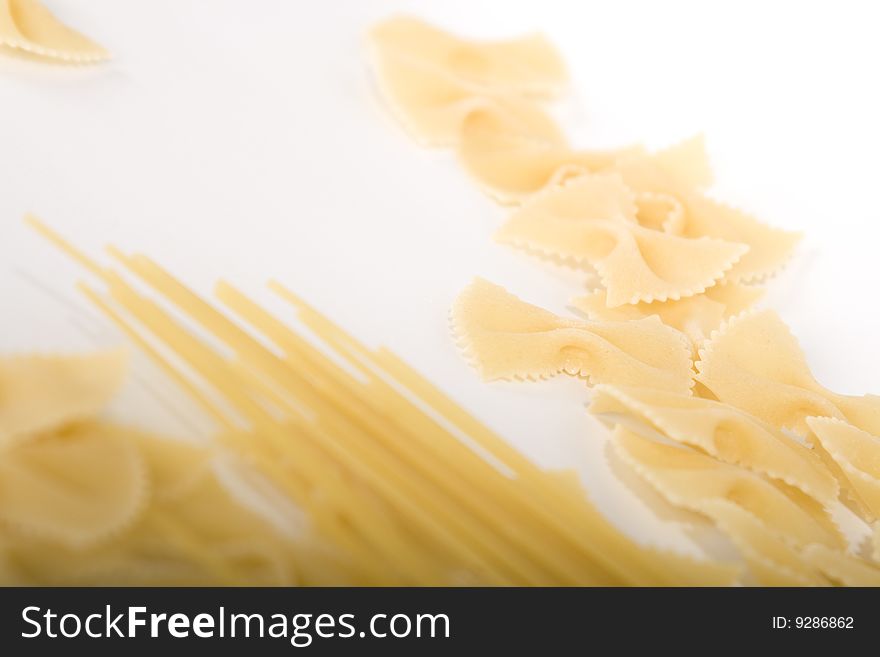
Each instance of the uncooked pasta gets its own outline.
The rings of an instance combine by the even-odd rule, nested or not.
[[[570,303],[590,321],[557,316],[521,301],[500,286],[479,279],[462,292],[452,309],[453,329],[466,355],[485,378],[541,378],[561,372],[582,376],[592,386],[590,410],[610,426],[616,453],[668,503],[701,514],[731,540],[749,569],[743,581],[765,585],[876,585],[880,572],[876,549],[843,535],[835,516],[846,505],[865,523],[876,522],[880,487],[880,397],[839,395],[817,384],[794,337],[773,310],[750,310],[763,294],[760,287],[787,262],[801,235],[770,226],[706,194],[714,179],[702,139],[697,137],[653,153],[638,145],[598,151],[572,145],[548,110],[546,94],[539,98],[511,83],[510,72],[484,65],[479,85],[465,83],[460,73],[455,94],[444,93],[435,81],[451,73],[448,65],[421,55],[414,24],[394,20],[373,31],[381,47],[390,48],[392,31],[396,58],[417,60],[428,71],[416,89],[420,103],[401,103],[406,91],[385,89],[386,97],[405,124],[432,114],[445,117],[443,139],[426,140],[455,148],[463,169],[496,200],[513,206],[494,236],[498,242],[599,279],[597,285]],[[517,66],[532,86],[540,75],[547,89],[560,90],[555,70],[536,61],[534,66]],[[467,52],[480,52],[481,45],[469,43]],[[408,45],[401,31],[414,37]],[[530,57],[523,47],[515,55]],[[553,61],[544,52],[539,62]]]

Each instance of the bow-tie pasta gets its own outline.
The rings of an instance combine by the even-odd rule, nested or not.
[[[13,443],[19,438],[92,417],[99,412],[122,384],[127,357],[123,351],[109,351],[86,356],[25,356],[0,359],[0,450]]]
[[[86,37],[61,23],[49,10],[36,0],[0,0],[0,49],[13,54],[31,56],[36,58],[59,62],[79,64],[94,63],[109,59],[110,55],[106,50]]]
[[[743,555],[758,583],[767,586],[795,586],[822,585],[828,583],[817,568],[804,558],[803,550],[816,544],[835,551],[844,547],[844,538],[826,509],[793,489],[775,485],[756,474],[722,463],[703,453],[646,439],[618,426],[615,430],[612,442],[616,452],[645,481],[672,505],[699,513],[707,517],[733,541]]]
[[[854,555],[838,550],[834,550],[822,545],[811,545],[804,549],[802,555],[805,560],[821,571],[830,579],[844,586],[865,587],[880,587],[880,567]]]
[[[619,321],[638,319],[656,315],[666,324],[686,334],[692,340],[695,354],[700,345],[727,319],[751,307],[763,294],[763,288],[733,283],[720,283],[708,288],[705,292],[676,300],[645,302],[608,307],[608,290],[598,289],[589,294],[572,299],[570,303],[572,307],[586,314],[590,320]]]
[[[373,27],[369,35],[372,46],[379,57],[392,53],[404,55],[425,65],[433,67],[452,77],[465,81],[481,89],[496,90],[525,95],[545,96],[558,94],[567,83],[566,67],[553,45],[543,35],[535,34],[502,41],[476,41],[459,38],[412,17],[400,16],[385,21]]]
[[[749,245],[749,249],[726,275],[725,281],[751,282],[763,279],[777,272],[787,260],[800,238],[800,234],[769,227],[743,212],[712,199],[694,188],[691,181],[682,180],[669,165],[653,156],[642,154],[634,154],[620,157],[613,167],[628,187],[641,194],[658,194],[672,205],[673,219],[663,226],[686,238],[711,237]]]
[[[821,505],[794,488],[778,484],[745,469],[718,461],[710,455],[683,447],[649,440],[619,426],[614,432],[614,445],[618,454],[645,480],[673,505],[699,512],[704,512],[704,503],[716,500],[727,500],[743,508],[799,546],[819,543],[837,548],[844,546],[844,539],[827,510]]]
[[[611,307],[644,302],[674,300],[700,293],[715,284],[748,250],[746,245],[712,238],[690,239],[643,227],[637,222],[633,194],[615,174],[597,174],[580,177],[536,195],[514,212],[496,234],[498,241],[583,266],[592,266],[599,274],[606,292],[605,303]]]
[[[564,66],[552,46],[542,36],[531,36],[504,42],[478,43],[461,40],[412,18],[398,17],[376,26],[369,34],[375,75],[384,97],[399,119],[420,142],[435,145],[451,145],[458,142],[463,122],[468,115],[479,108],[488,107],[526,122],[518,128],[542,134],[559,132],[555,124],[530,102],[524,102],[523,98],[554,93],[564,84],[566,76]]]
[[[700,360],[695,364],[698,371],[696,379],[722,401],[742,409],[779,428],[790,428],[804,435],[808,430],[805,420],[810,416],[824,416],[842,419],[874,435],[880,434],[880,397],[872,395],[858,397],[839,395],[824,388],[814,379],[801,349],[787,327],[773,311],[765,310],[734,317],[706,342],[700,352]]]
[[[812,544],[803,550],[793,547],[782,534],[776,531],[752,513],[735,503],[720,499],[703,502],[701,510],[734,544],[743,556],[756,583],[762,586],[827,586],[831,583],[822,575],[820,569],[806,559],[803,552],[816,544]]]
[[[805,420],[811,432],[807,438],[827,464],[830,471],[835,473],[842,487],[846,492],[849,499],[859,513],[869,522],[877,520],[880,516],[880,438],[835,418],[825,417],[810,417]]]
[[[838,484],[819,459],[811,450],[782,432],[731,406],[715,401],[655,389],[602,385],[594,390],[589,411],[610,422],[624,423],[638,433],[640,428],[657,432],[673,441],[699,449],[723,462],[740,466],[797,489],[826,507],[834,505],[839,491]]]
[[[622,155],[642,152],[640,146],[622,150],[592,151],[572,149],[559,130],[552,132],[536,121],[523,122],[510,112],[498,107],[482,107],[468,115],[462,123],[458,153],[462,166],[486,192],[502,203],[519,203],[539,191],[552,188],[571,178],[592,172],[597,172],[611,168]]]
[[[630,322],[589,322],[564,318],[522,301],[499,286],[478,278],[460,294],[451,313],[455,330],[485,379],[536,378],[550,377],[560,372],[586,377],[592,382],[652,386],[686,393],[692,384],[689,351],[683,335],[654,318]]]
[[[146,494],[146,478],[142,459],[136,448],[122,432],[108,426],[86,423],[67,430],[33,437],[4,451],[0,460],[0,520],[25,533],[50,538],[72,547],[87,545],[119,531],[134,518],[144,502]]]

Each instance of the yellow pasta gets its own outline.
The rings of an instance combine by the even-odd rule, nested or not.
[[[679,234],[683,231],[685,218],[684,207],[677,198],[667,193],[649,192],[631,192],[636,206],[635,216],[639,224],[644,227],[672,234]]]
[[[53,61],[82,64],[99,62],[107,59],[111,56],[106,50],[86,37],[61,23],[56,17],[37,0],[0,0],[0,48],[12,54],[23,54]]]
[[[574,151],[557,128],[552,129],[537,120],[525,121],[499,107],[482,107],[471,112],[462,123],[458,148],[458,157],[463,167],[487,193],[503,203],[520,202],[536,192],[552,188],[572,178],[611,167],[624,151]]]
[[[463,121],[468,114],[481,107],[492,107],[536,129],[553,133],[559,131],[551,120],[531,104],[520,101],[523,96],[552,93],[564,83],[566,75],[561,60],[544,37],[532,36],[506,42],[484,43],[466,42],[410,17],[397,17],[376,25],[369,35],[374,71],[385,98],[399,119],[420,142],[437,145],[457,143]]]
[[[880,522],[875,522],[874,524],[872,542],[872,551],[871,556],[874,562],[880,563]]]
[[[296,564],[301,548],[233,498],[210,471],[205,471],[185,494],[177,495],[172,499],[153,499],[130,527],[106,540],[84,547],[76,547],[38,539],[30,535],[6,536],[6,549],[18,577],[28,583],[42,585],[292,585],[310,581],[300,579]],[[311,570],[319,583],[339,583],[339,579],[322,580],[319,568]]]
[[[796,341],[780,318],[772,310],[742,314],[733,318],[706,342],[700,352],[700,360],[695,364],[698,371],[696,379],[722,401],[742,409],[778,428],[790,428],[803,434],[807,432],[806,418],[813,415],[839,418],[874,435],[880,434],[880,397],[869,395],[854,397],[835,394],[816,382]]]
[[[617,176],[611,173],[580,177],[535,196],[513,213],[495,236],[498,241],[575,263],[594,266],[606,291],[606,304],[611,307],[642,302],[674,300],[696,294],[715,284],[749,249],[744,245],[710,238],[688,239],[640,226],[637,221],[633,195]]]
[[[148,257],[109,250],[126,275],[97,264],[33,218],[34,227],[87,269],[103,287],[80,286],[88,298],[180,386],[217,426],[206,444],[168,440],[101,420],[100,412],[122,381],[125,358],[117,351],[83,358],[35,357],[0,360],[0,584],[393,585],[730,585],[742,573],[736,565],[692,559],[636,544],[601,515],[570,471],[544,471],[507,444],[388,351],[366,347],[277,282],[270,286],[292,308],[310,340],[224,281],[215,287],[216,305],[198,296]],[[770,227],[705,195],[713,174],[700,136],[651,154],[639,147],[593,152],[573,147],[540,102],[559,92],[566,80],[565,65],[540,35],[483,44],[459,38],[402,16],[379,24],[369,35],[377,83],[400,120],[420,142],[453,145],[463,167],[500,202],[520,204],[497,233],[498,241],[599,273],[601,288],[572,302],[590,321],[557,317],[480,278],[463,291],[452,309],[453,329],[485,379],[542,378],[565,372],[593,384],[590,411],[615,429],[611,443],[617,454],[669,503],[705,517],[736,545],[755,583],[769,586],[880,585],[880,567],[846,550],[846,541],[834,519],[839,493],[869,523],[880,515],[880,397],[846,397],[818,385],[788,329],[772,311],[744,313],[762,293],[752,285],[774,274],[790,255],[800,236]],[[44,58],[83,63],[105,58],[107,52],[59,23],[35,0],[0,0],[0,48]],[[880,560],[880,523],[876,524],[873,557]],[[788,428],[807,435],[808,447],[786,433]]]
[[[121,426],[90,420],[68,429],[37,435],[5,452],[0,467],[0,584],[97,585],[335,584],[356,581],[346,570],[345,561],[319,545],[310,531],[297,538],[288,537],[238,502],[218,479],[211,464],[219,453],[216,446],[199,446],[144,434]]]
[[[614,423],[632,419],[634,431],[640,426],[651,429],[676,442],[697,448],[723,462],[740,466],[797,489],[826,507],[833,506],[839,491],[837,482],[811,450],[778,430],[735,408],[719,402],[652,389],[601,385],[594,390],[589,411]]]
[[[572,307],[586,314],[589,319],[603,321],[620,321],[640,319],[656,315],[666,324],[682,332],[691,339],[695,352],[705,339],[727,319],[748,309],[764,294],[760,287],[723,282],[708,288],[705,292],[676,300],[645,302],[609,307],[607,301],[608,291],[600,288],[589,294],[572,299],[570,303]]]
[[[153,505],[152,514],[145,517],[143,529],[158,527],[160,532],[167,532],[166,523],[170,528],[170,541],[166,539],[157,549],[178,553],[209,578],[232,584],[264,583],[275,584],[289,584],[295,582],[294,560],[296,553],[292,542],[280,536],[278,531],[231,496],[212,471],[207,471],[184,490],[172,495],[161,495]],[[133,547],[141,547],[143,539],[137,530],[127,537]],[[203,546],[200,550],[210,550],[211,556],[200,553],[196,546]],[[175,526],[183,529],[180,536],[174,530]]]
[[[175,499],[185,494],[205,478],[212,468],[212,461],[217,451],[213,446],[194,443],[178,439],[162,439],[150,434],[144,434],[128,429],[125,433],[126,439],[136,445],[144,461],[150,483],[150,493],[153,498],[165,501]]]
[[[611,525],[570,481],[540,469],[473,419],[390,353],[366,348],[283,287],[273,288],[294,306],[305,325],[351,368],[344,368],[231,286],[219,284],[216,295],[237,317],[274,344],[273,350],[145,257],[112,253],[123,265],[234,353],[232,357],[198,338],[173,315],[107,268],[100,267],[34,220],[32,224],[100,278],[108,286],[106,295],[85,287],[90,298],[129,335],[148,350],[189,391],[210,388],[223,399],[223,406],[214,406],[207,395],[194,396],[223,425],[233,426],[231,410],[245,425],[218,435],[226,447],[245,458],[303,511],[321,544],[331,544],[344,559],[350,582],[381,584],[708,584],[729,583],[737,572],[727,564],[704,563],[637,545]],[[228,553],[204,552],[215,531],[195,523],[180,543],[191,546],[197,563],[210,566],[227,581],[242,573]],[[165,517],[170,534],[190,527],[191,521]],[[169,351],[187,366],[186,374],[161,351]]]
[[[477,278],[457,299],[452,312],[454,329],[485,379],[540,378],[552,376],[560,372],[585,377],[592,383],[604,382],[633,385],[637,384],[684,392],[689,390],[691,379],[689,351],[682,335],[653,318],[630,322],[588,322],[560,317],[522,301],[502,288]]]
[[[710,456],[679,446],[663,444],[647,439],[618,426],[614,433],[614,445],[619,455],[645,480],[673,505],[707,514],[704,504],[718,500],[733,502],[755,516],[765,525],[777,531],[795,547],[818,543],[836,548],[844,546],[843,537],[827,511],[819,504],[796,489],[773,483],[758,475],[738,467],[719,462]]]
[[[697,190],[688,182],[683,182],[654,156],[636,153],[617,158],[614,169],[633,192],[659,194],[674,198],[681,206],[681,217],[670,227],[676,229],[675,234],[690,238],[709,237],[747,245],[748,249],[725,276],[725,280],[737,282],[751,282],[763,279],[777,272],[789,257],[794,247],[800,239],[800,234],[769,227],[743,212],[714,200]]]
[[[844,540],[831,515],[842,487],[854,508],[868,521],[877,517],[877,461],[880,457],[880,396],[846,397],[819,386],[794,340],[773,312],[746,313],[763,293],[755,285],[776,273],[790,256],[801,235],[765,225],[748,214],[706,196],[713,177],[702,136],[651,154],[640,147],[593,152],[573,147],[543,108],[527,97],[525,86],[502,83],[501,66],[481,52],[482,76],[472,74],[473,54],[461,55],[461,66],[450,64],[453,37],[402,21],[382,24],[385,63],[379,62],[380,77],[399,84],[388,96],[406,99],[399,111],[422,125],[414,130],[456,146],[461,166],[498,202],[519,204],[496,234],[496,240],[563,264],[597,271],[601,286],[570,303],[591,321],[566,320],[517,299],[499,287],[478,279],[460,295],[452,311],[455,332],[484,378],[540,378],[565,372],[597,382],[590,410],[616,428],[614,443],[625,459],[670,502],[705,515],[737,545],[757,583],[765,585],[820,585],[871,581],[863,563],[841,552]],[[696,377],[678,347],[667,346],[662,324],[685,335],[696,364]],[[515,71],[547,71],[546,59],[536,58],[534,70],[522,66],[526,48],[508,54]],[[808,435],[812,450],[785,432],[790,429]],[[405,75],[383,75],[382,68],[408,69]],[[631,431],[657,438],[653,443]]]
[[[820,570],[829,578],[845,586],[870,587],[880,587],[880,568],[856,556],[838,550],[834,550],[822,545],[811,545],[804,549],[803,554],[804,559]]]
[[[709,500],[701,504],[701,511],[711,519],[721,531],[729,537],[743,556],[756,582],[762,586],[826,586],[830,583],[821,574],[818,569],[807,561],[799,551],[789,545],[782,537],[753,514],[737,504],[723,499]]]
[[[880,439],[864,431],[835,418],[810,417],[805,420],[811,432],[807,438],[828,465],[829,469],[836,474],[849,499],[865,519],[870,522],[880,518]]]
[[[589,173],[615,172],[620,162],[645,161],[676,182],[676,189],[702,188],[711,182],[712,174],[701,137],[693,138],[650,155],[640,145],[602,151],[573,149],[558,130],[538,129],[537,125],[515,121],[501,108],[483,107],[472,112],[462,124],[458,154],[464,169],[471,174],[485,191],[502,203],[521,202],[536,192],[549,189],[570,179]],[[633,189],[643,223],[646,227],[682,230],[684,220],[682,203],[672,194],[647,189]]]
[[[463,123],[468,115],[483,108],[502,113],[510,122],[547,135],[559,135],[557,126],[543,111],[509,94],[480,91],[464,81],[399,53],[391,52],[381,58],[376,65],[379,82],[386,90],[384,94],[395,116],[414,138],[427,145],[451,145],[457,143]]]
[[[85,356],[24,356],[0,359],[0,451],[21,437],[64,426],[76,421],[92,417],[102,408],[121,385],[125,370],[126,355],[122,350],[116,350]]]
[[[87,423],[56,433],[35,436],[5,451],[0,459],[0,520],[25,533],[52,538],[63,544],[76,547],[89,544],[119,531],[133,519],[146,498],[146,481],[143,462],[134,445],[120,437],[113,428]]]
[[[703,189],[710,186],[715,180],[703,135],[698,134],[657,151],[645,159],[644,152],[631,152],[621,159],[625,161],[631,158],[650,161],[655,169],[661,172],[666,177],[675,181],[676,189]],[[673,203],[677,201],[669,192],[653,192],[667,195]],[[639,154],[644,157],[638,158]]]
[[[420,20],[409,16],[397,16],[373,26],[369,36],[374,51],[381,57],[391,54],[401,54],[442,71],[450,76],[466,81],[483,89],[500,90],[528,95],[550,95],[558,93],[567,82],[566,66],[553,46],[544,36],[536,34],[504,41],[482,42],[465,40],[451,35]]]

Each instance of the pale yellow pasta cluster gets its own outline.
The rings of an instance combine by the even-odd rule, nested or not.
[[[745,213],[712,199],[705,191],[713,179],[701,138],[694,138],[653,154],[638,146],[596,153],[570,145],[544,103],[563,88],[565,68],[551,46],[538,36],[491,43],[464,41],[409,18],[395,18],[375,27],[370,36],[377,79],[389,105],[419,142],[454,147],[464,169],[493,197],[512,208],[496,239],[540,257],[598,274],[600,286],[570,303],[589,319],[563,318],[524,302],[498,286],[478,279],[460,295],[452,310],[453,330],[484,378],[542,378],[562,372],[584,378],[592,386],[590,410],[611,427],[613,452],[669,503],[703,516],[729,537],[748,566],[747,582],[769,585],[880,585],[880,524],[875,524],[873,542],[845,537],[838,520],[845,506],[865,523],[877,523],[880,506],[880,396],[848,397],[831,392],[816,383],[794,338],[775,312],[749,310],[763,293],[758,285],[784,265],[800,236],[765,225]]]

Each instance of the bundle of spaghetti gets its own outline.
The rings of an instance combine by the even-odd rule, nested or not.
[[[703,562],[637,545],[605,519],[566,474],[543,471],[503,441],[389,351],[366,347],[277,282],[270,287],[296,309],[298,318],[320,346],[287,325],[227,283],[219,282],[214,293],[232,317],[201,298],[147,257],[109,251],[128,273],[157,292],[162,302],[142,292],[123,275],[88,258],[33,218],[31,224],[105,283],[104,293],[82,285],[88,297],[153,357],[220,424],[219,441],[265,475],[305,513],[315,534],[346,556],[355,584],[620,585],[722,584],[731,582],[737,571],[725,564]],[[203,339],[166,304],[211,336]]]
[[[850,397],[831,392],[816,382],[788,329],[772,311],[749,312],[763,292],[759,286],[784,266],[800,235],[775,229],[706,195],[713,178],[702,138],[697,137],[652,154],[640,146],[597,152],[574,149],[546,108],[547,99],[560,91],[564,69],[547,42],[538,37],[483,43],[456,38],[412,19],[395,18],[377,26],[370,35],[376,74],[384,97],[407,128],[422,142],[453,146],[463,167],[498,201],[516,206],[495,238],[558,264],[596,272],[600,285],[570,304],[589,321],[560,317],[522,301],[499,286],[478,279],[461,293],[452,310],[453,333],[484,378],[540,379],[561,372],[580,377],[594,387],[591,409],[612,428],[615,453],[671,504],[702,514],[733,541],[751,570],[751,581],[766,585],[877,584],[880,562],[854,540],[847,540],[836,519],[845,505],[868,527],[880,514],[880,397]],[[497,66],[499,48],[505,51],[507,66]],[[432,34],[430,44],[415,36]]]

